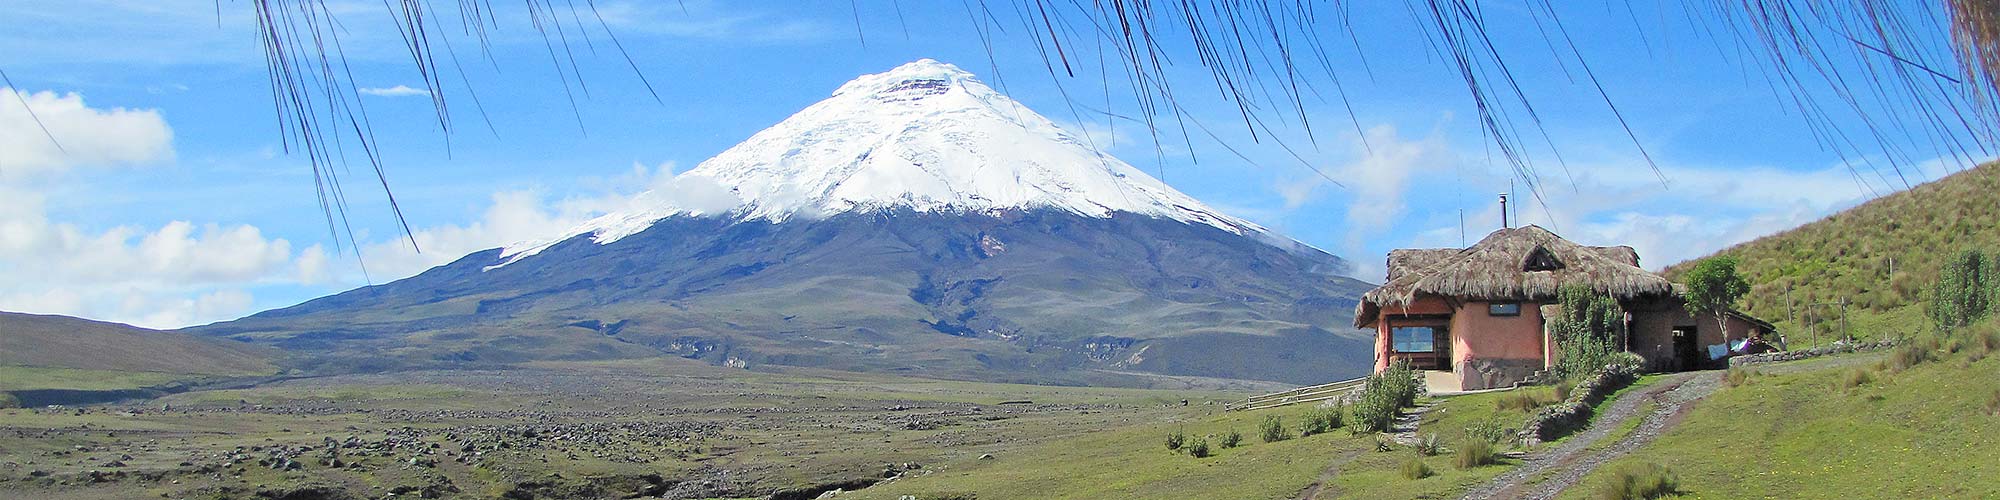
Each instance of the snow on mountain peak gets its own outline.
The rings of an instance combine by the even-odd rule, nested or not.
[[[1238,234],[1264,233],[1262,227],[1221,213],[1090,145],[1088,141],[990,88],[957,66],[924,58],[883,73],[862,76],[843,85],[830,96],[674,178],[677,184],[719,186],[733,192],[743,203],[728,213],[743,220],[763,219],[775,221],[859,211],[902,209],[929,212],[984,212],[1023,209],[1057,209],[1095,218],[1123,212],[1209,225]],[[716,213],[680,206],[663,199],[660,206],[599,217],[553,240],[509,246],[504,253],[516,259],[579,234],[593,234],[600,244],[639,232],[661,218],[675,215]]]

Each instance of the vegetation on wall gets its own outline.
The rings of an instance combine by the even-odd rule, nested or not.
[[[1561,310],[1558,315],[1548,320],[1548,327],[1557,341],[1560,351],[1560,357],[1555,367],[1555,374],[1565,379],[1577,379],[1603,369],[1610,360],[1613,353],[1619,351],[1618,340],[1625,338],[1624,312],[1615,299],[1608,295],[1598,293],[1588,286],[1570,285],[1558,290],[1558,300]]]

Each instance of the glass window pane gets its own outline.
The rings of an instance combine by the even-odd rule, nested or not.
[[[1434,327],[1394,327],[1392,331],[1392,343],[1395,351],[1409,353],[1420,353],[1435,352],[1434,337]]]
[[[1520,313],[1521,303],[1489,303],[1489,315],[1494,316],[1518,316]]]

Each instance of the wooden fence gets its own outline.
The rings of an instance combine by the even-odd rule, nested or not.
[[[1294,404],[1324,401],[1338,398],[1350,391],[1357,389],[1365,384],[1367,377],[1293,389],[1285,391],[1253,396],[1242,401],[1225,405],[1225,411],[1241,411],[1280,407]]]

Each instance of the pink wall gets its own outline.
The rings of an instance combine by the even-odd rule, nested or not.
[[[1407,307],[1387,308],[1382,311],[1382,320],[1377,321],[1376,372],[1385,369],[1398,355],[1391,351],[1391,331],[1392,327],[1435,322],[1440,319],[1409,316],[1450,315],[1447,325],[1451,338],[1449,364],[1460,389],[1476,389],[1509,384],[1530,372],[1544,367],[1545,349],[1540,304],[1522,303],[1518,316],[1491,316],[1487,302],[1469,302],[1456,309],[1451,302],[1439,297],[1426,295]]]

